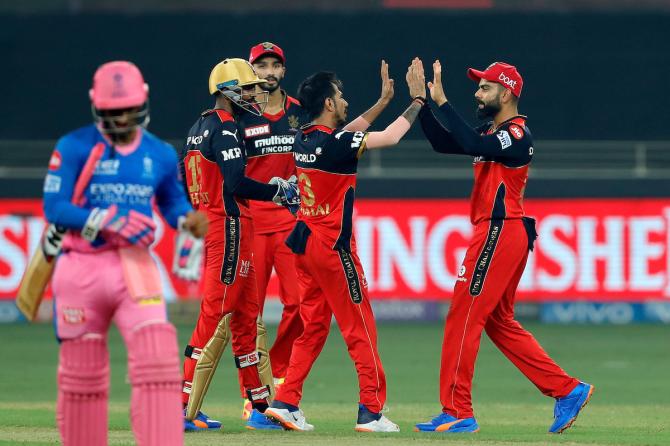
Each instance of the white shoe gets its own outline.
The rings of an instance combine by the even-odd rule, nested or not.
[[[376,420],[363,424],[356,424],[355,431],[362,432],[400,432],[399,426],[394,423],[383,415],[381,415],[380,419]]]
[[[299,410],[291,412],[289,410],[270,407],[264,412],[265,416],[281,424],[283,428],[287,430],[304,431],[310,431],[314,430],[314,426],[306,422],[303,412]]]

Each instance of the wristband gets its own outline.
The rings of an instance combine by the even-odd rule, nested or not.
[[[420,102],[421,105],[424,106],[427,104],[426,98],[422,96],[416,96],[412,98],[412,102],[416,101]]]

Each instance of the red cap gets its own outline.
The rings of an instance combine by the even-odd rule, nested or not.
[[[483,71],[481,71],[471,68],[468,69],[467,73],[468,77],[478,83],[482,79],[492,82],[495,82],[510,90],[516,97],[520,97],[523,85],[523,80],[515,66],[502,62],[494,62]]]
[[[250,51],[249,62],[253,64],[256,60],[260,58],[265,56],[270,55],[277,57],[285,65],[285,58],[283,50],[278,46],[270,42],[263,42],[252,47]]]

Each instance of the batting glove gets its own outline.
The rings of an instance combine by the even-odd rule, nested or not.
[[[53,224],[49,224],[44,232],[41,244],[42,250],[46,258],[49,259],[56,257],[60,253],[64,237],[67,231],[64,227]]]
[[[276,184],[278,188],[276,193],[272,200],[275,204],[286,207],[293,215],[296,215],[300,206],[300,200],[299,191],[297,183],[297,179],[294,174],[288,180],[278,177],[273,177],[269,182],[269,184]]]
[[[154,240],[154,233],[156,226],[152,218],[134,210],[122,209],[118,208],[117,205],[113,205],[106,209],[94,208],[91,212],[81,233],[82,237],[87,240],[93,242],[100,234],[109,242],[120,241],[122,245],[125,243],[142,247],[148,247]]]
[[[185,229],[183,224],[185,217],[180,217],[178,227],[178,231],[175,244],[175,251],[173,259],[172,272],[178,277],[185,280],[195,281],[199,280],[203,254],[203,249],[204,243],[202,238],[197,238],[192,235],[189,230]]]

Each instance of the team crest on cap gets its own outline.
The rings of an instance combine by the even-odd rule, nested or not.
[[[262,45],[264,50],[267,51],[273,50],[275,45],[273,43],[269,42],[263,42]]]

